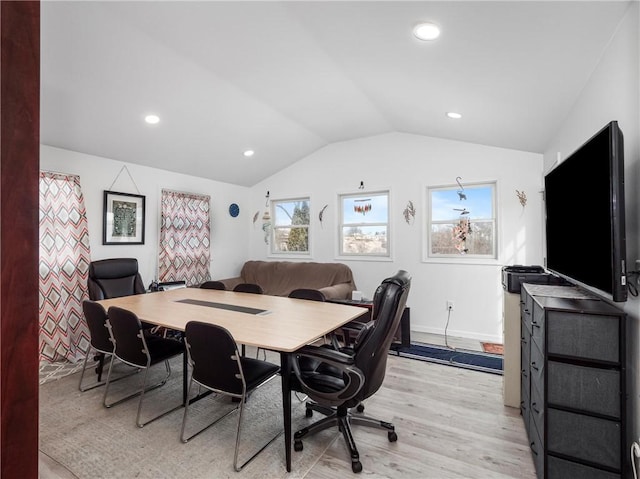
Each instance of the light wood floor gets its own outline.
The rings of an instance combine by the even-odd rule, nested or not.
[[[502,406],[502,376],[404,358],[390,355],[384,384],[376,394],[367,400],[365,413],[395,424],[398,441],[390,444],[385,431],[354,426],[354,437],[359,449],[363,470],[360,476],[370,479],[388,478],[461,479],[522,479],[535,478],[532,459],[519,410]],[[336,434],[336,440],[303,479],[333,479],[337,477],[358,477],[351,472],[350,461],[342,437]],[[40,479],[76,479],[73,474],[46,456],[40,458]],[[480,349],[479,343],[458,338],[448,338],[449,346],[470,349]],[[438,338],[421,337],[417,333],[413,341],[437,342]],[[246,469],[238,477],[248,478]],[[313,442],[313,436],[304,440]]]

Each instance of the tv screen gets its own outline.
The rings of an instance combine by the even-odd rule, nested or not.
[[[545,176],[546,244],[546,269],[615,302],[622,302],[627,300],[625,226],[623,135],[616,122],[612,121]]]

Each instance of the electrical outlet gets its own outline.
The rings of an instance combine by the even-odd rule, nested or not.
[[[447,311],[451,311],[454,310],[454,302],[450,300],[449,299],[446,303],[446,309]]]

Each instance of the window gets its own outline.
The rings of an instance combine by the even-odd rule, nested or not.
[[[389,224],[388,220],[389,202],[389,195],[387,191],[381,192],[340,195],[340,255],[352,255],[376,257],[389,257]]]
[[[428,228],[428,257],[432,258],[445,257],[458,257],[462,256],[484,258],[496,258],[495,183],[485,183],[472,185],[428,188],[429,213]]]
[[[274,225],[272,231],[272,253],[293,254],[309,254],[309,246],[310,202],[309,198],[296,198],[298,199],[276,200],[272,201],[272,216],[274,220]]]

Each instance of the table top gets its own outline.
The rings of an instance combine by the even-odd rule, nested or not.
[[[266,295],[195,288],[181,288],[167,291],[136,295],[98,301],[107,309],[111,306],[116,306],[132,311],[143,321],[177,330],[184,330],[188,321],[202,321],[219,325],[227,329],[238,343],[283,352],[292,352],[320,338],[367,312],[365,308],[340,304]],[[246,312],[233,310],[245,308]]]

